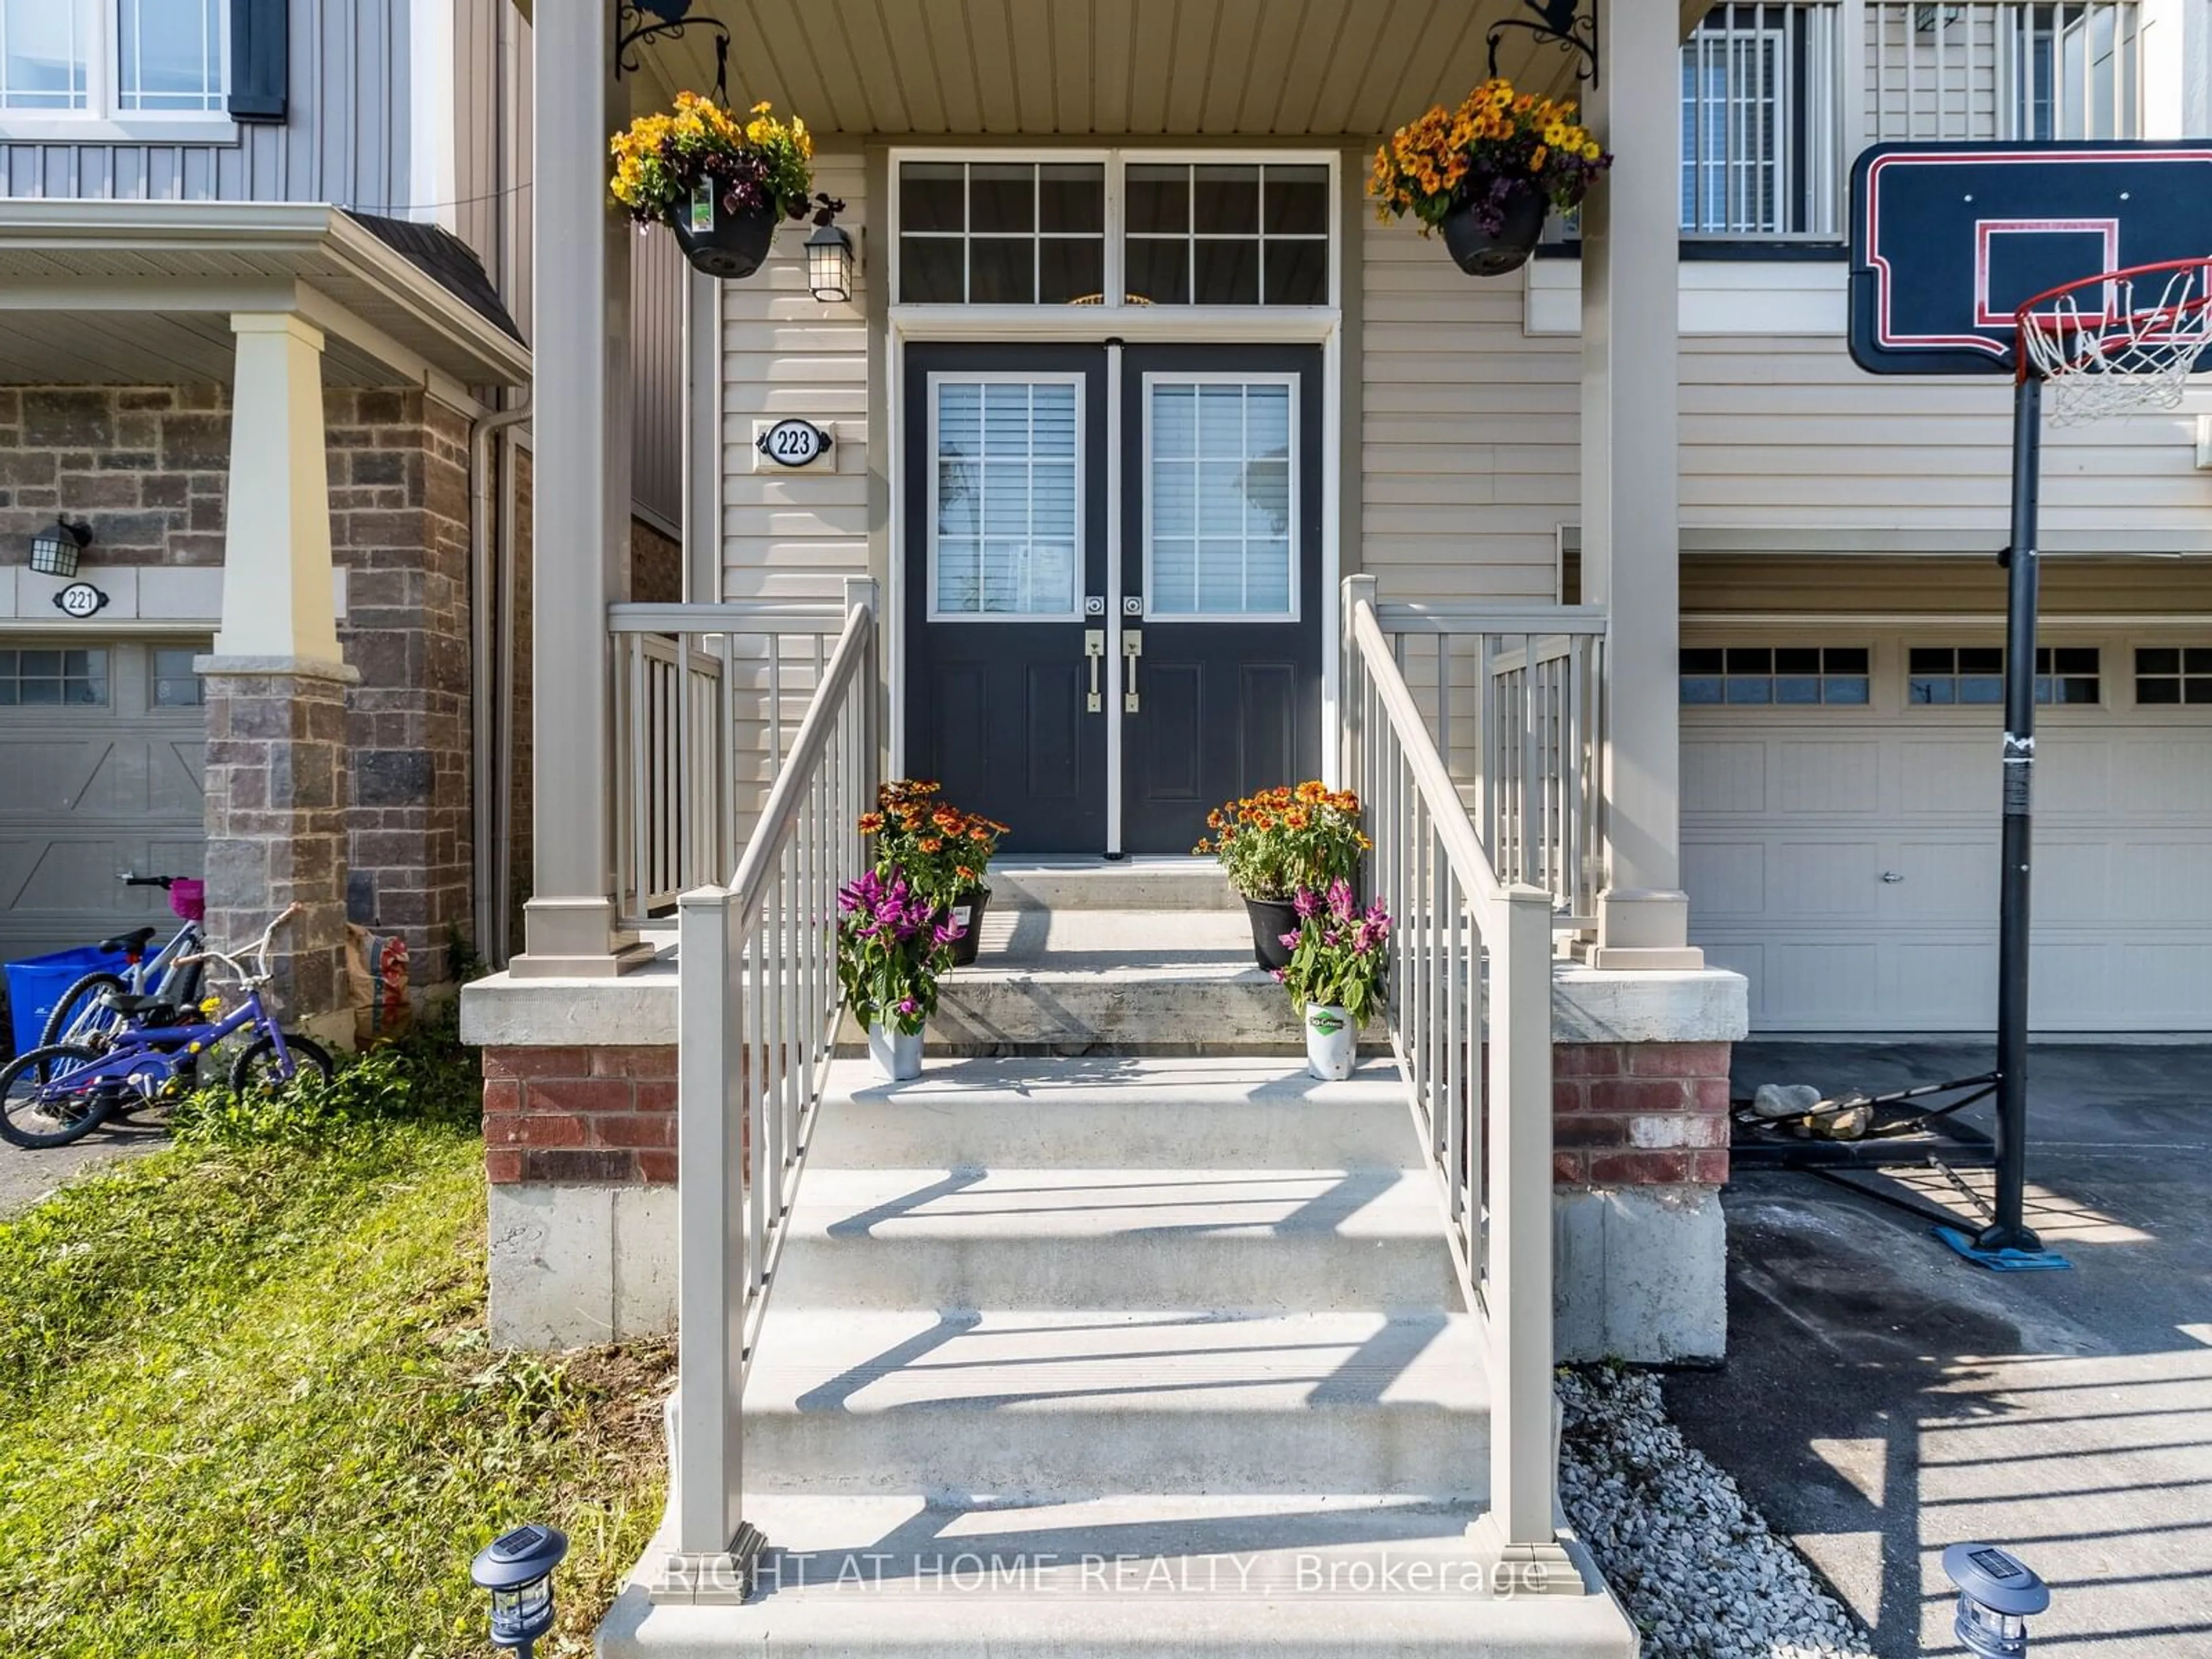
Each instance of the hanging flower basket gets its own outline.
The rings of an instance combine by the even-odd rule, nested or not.
[[[1455,111],[1437,106],[1398,132],[1377,151],[1369,187],[1382,219],[1413,216],[1425,235],[1441,228],[1452,258],[1469,275],[1493,277],[1523,265],[1537,244],[1549,210],[1572,211],[1613,159],[1574,118],[1576,106],[1516,91],[1504,78],[1484,82]]]
[[[1486,228],[1475,204],[1465,202],[1453,208],[1440,223],[1446,247],[1461,270],[1472,276],[1490,277],[1508,274],[1526,263],[1538,246],[1550,204],[1539,191],[1524,185],[1510,192],[1500,210],[1496,229]]]
[[[681,93],[673,112],[641,117],[611,143],[615,165],[610,187],[614,198],[639,224],[668,223],[693,265],[707,274],[731,281],[750,276],[765,262],[776,226],[787,219],[829,226],[845,204],[823,194],[812,193],[811,138],[801,119],[779,120],[765,102],[756,106],[744,123],[709,99]]]

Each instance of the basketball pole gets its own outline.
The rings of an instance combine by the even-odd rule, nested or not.
[[[2037,617],[2039,605],[2038,519],[2042,389],[2041,378],[2023,361],[2016,367],[2010,543],[2002,560],[2008,574],[2000,905],[1995,1218],[1973,1241],[1980,1252],[2039,1252],[2042,1243],[2024,1220],[2027,1097],[2027,1038],[2030,968],[2032,787],[2035,745]]]

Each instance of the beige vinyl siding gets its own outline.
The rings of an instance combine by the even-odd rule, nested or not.
[[[1719,532],[1735,532],[1750,551],[1759,532],[1818,537],[1831,546],[1929,552],[1995,550],[2008,534],[2012,388],[2002,375],[1960,379],[1868,376],[1852,363],[1841,337],[1699,337],[1681,342],[1682,520],[1686,545],[1711,547]],[[2196,467],[2196,413],[2212,410],[2212,387],[2191,392],[2182,410],[2045,431],[2041,544],[2055,552],[2154,552],[2212,549],[2212,473]]]
[[[806,284],[803,245],[811,229],[801,222],[779,230],[769,264],[750,280],[723,284],[723,559],[725,598],[836,600],[846,577],[868,574],[867,340],[865,292],[883,250],[865,234],[867,212],[862,158],[858,148],[823,148],[816,155],[816,188],[846,201],[841,221],[865,254],[856,261],[852,304],[829,307],[814,300]],[[756,423],[787,416],[807,418],[835,428],[836,450],[824,466],[798,472],[752,471]]]
[[[1347,433],[1346,466],[1359,469],[1359,548],[1347,550],[1346,566],[1376,576],[1385,599],[1554,599],[1557,527],[1577,516],[1580,344],[1574,337],[1528,336],[1522,326],[1524,297],[1519,279],[1476,283],[1458,271],[1437,242],[1363,214],[1360,361],[1349,368],[1359,376],[1362,415],[1356,441]]]
[[[1990,557],[1792,556],[1769,555],[1685,556],[1681,568],[1681,609],[1686,616],[1721,620],[1732,617],[1829,614],[1864,616],[1953,615],[1996,622],[2004,612],[2006,574]],[[2212,616],[2212,559],[2093,559],[2050,556],[2040,562],[2041,612],[2047,617]]]
[[[672,232],[655,226],[632,242],[631,322],[633,500],[641,514],[671,534],[679,533],[683,515],[683,471],[684,420],[684,325],[689,266]]]

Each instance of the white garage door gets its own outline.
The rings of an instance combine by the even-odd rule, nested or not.
[[[0,638],[0,960],[89,943],[131,926],[172,919],[161,890],[124,889],[118,872],[198,876],[203,870],[204,709],[191,659],[208,647],[204,641]]]
[[[1910,636],[1691,640],[1683,654],[1683,859],[1695,938],[1712,961],[1749,976],[1754,1030],[1981,1031],[1995,1023],[2000,717],[1994,690],[2002,658],[1990,638],[1917,629]],[[2044,663],[2053,698],[2039,717],[2031,1018],[2043,1032],[2212,1030],[2212,641],[2058,635]]]

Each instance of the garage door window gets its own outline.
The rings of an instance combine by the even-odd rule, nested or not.
[[[1908,653],[1907,703],[1923,706],[1998,705],[2003,701],[2004,649],[2001,647],[1912,647]],[[2101,701],[2100,653],[2097,647],[2039,647],[2036,655],[2036,702],[2044,704],[2094,705]]]
[[[108,701],[109,657],[104,649],[0,649],[0,706],[105,706]]]
[[[1686,705],[1866,706],[1869,698],[1870,652],[1865,647],[1734,647],[1683,649],[1680,653],[1680,701]]]
[[[176,649],[162,648],[152,652],[151,706],[155,708],[185,708],[202,706],[204,702],[203,682],[191,666],[197,652],[191,648]]]
[[[2135,652],[2136,698],[2138,705],[2212,705],[2212,647],[2140,647]]]

